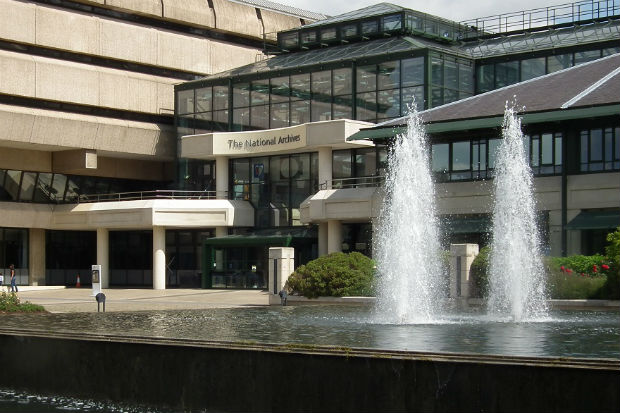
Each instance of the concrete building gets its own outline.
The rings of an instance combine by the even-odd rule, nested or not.
[[[175,286],[265,288],[269,246],[294,247],[297,265],[326,252],[358,250],[371,255],[372,219],[382,202],[376,193],[385,172],[388,141],[347,140],[374,123],[400,118],[414,95],[419,109],[430,109],[601,58],[619,53],[620,9],[618,2],[587,2],[523,12],[520,21],[494,28],[491,19],[458,23],[389,4],[380,4],[331,18],[263,1],[229,0],[175,2],[167,0],[34,1],[0,0],[3,25],[0,29],[0,148],[0,267],[15,263],[20,284],[74,284],[77,274],[88,285],[91,264],[101,264],[103,286],[136,285],[160,289]],[[616,172],[617,120],[610,114],[611,122],[599,126],[606,145],[608,128],[611,132],[611,169]],[[446,170],[448,174],[470,173],[458,183],[475,189],[483,177],[469,170]],[[554,143],[563,138],[544,130],[537,142],[546,148],[549,133]],[[446,202],[445,215],[463,215],[466,210]],[[548,181],[554,185],[563,172],[554,165]],[[480,224],[480,216],[460,217],[460,223]],[[471,214],[485,213],[482,206],[471,204]],[[582,207],[575,206],[565,214],[568,221]],[[491,140],[483,142],[488,160]],[[448,154],[461,146],[449,143]]]
[[[319,14],[291,8],[267,1],[190,0],[181,2],[170,0],[82,0],[38,1],[0,0],[0,271],[15,263],[19,284],[72,284],[80,270],[82,281],[89,282],[88,268],[98,261],[104,262],[105,281],[115,284],[150,284],[153,277],[150,269],[151,233],[155,234],[156,251],[164,245],[179,251],[179,238],[196,237],[195,233],[177,230],[187,225],[173,225],[176,230],[166,244],[162,227],[170,222],[158,218],[158,204],[76,205],[87,195],[175,188],[177,165],[177,137],[174,122],[174,85],[265,59],[263,51],[276,31],[291,29],[325,17]],[[174,203],[162,208],[191,213],[197,209]],[[163,272],[155,276],[154,286],[160,289],[166,282]],[[178,285],[181,274],[175,272],[167,282]],[[110,258],[116,272],[108,273]],[[224,201],[220,209],[230,208]]]

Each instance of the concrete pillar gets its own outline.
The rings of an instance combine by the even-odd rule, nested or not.
[[[472,287],[470,284],[470,269],[473,261],[479,252],[479,248],[478,244],[450,244],[450,297],[455,298],[469,298]]]
[[[294,248],[290,247],[269,247],[269,279],[267,287],[270,293],[270,304],[280,304],[281,302],[278,294],[283,288],[290,275],[294,272]]]
[[[28,284],[34,286],[41,285],[45,285],[46,276],[45,275],[46,270],[45,259],[46,254],[45,250],[46,246],[45,233],[45,229],[35,228],[29,228],[29,244],[28,248],[29,254],[28,272],[29,276]],[[7,283],[10,278],[5,276],[5,283]]]
[[[326,182],[331,182],[332,178],[332,147],[320,147],[318,150],[318,181],[320,185]],[[330,187],[326,189],[332,189]]]
[[[165,228],[160,226],[154,226],[153,229],[153,289],[160,290],[164,290],[166,287],[166,269],[165,246]]]
[[[219,199],[228,199],[229,179],[229,174],[228,157],[222,156],[216,158],[215,174],[216,176],[216,197]]]
[[[343,240],[342,225],[341,221],[335,220],[329,220],[327,223],[328,228],[327,245],[327,253],[330,254],[336,252],[342,252],[342,244]]]
[[[328,254],[328,222],[322,222],[318,224],[318,253],[319,257],[323,256]]]
[[[96,264],[101,265],[100,280],[102,289],[109,288],[109,230],[105,228],[97,228],[97,251]]]

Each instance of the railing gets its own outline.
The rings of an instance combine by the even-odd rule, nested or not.
[[[369,187],[379,187],[383,185],[385,178],[384,176],[368,176],[366,177],[341,178],[329,180],[320,184],[319,187],[320,190],[333,189],[360,188]]]
[[[620,16],[620,0],[585,0],[577,2],[504,14],[479,18],[460,22],[461,27],[467,27],[466,31],[459,34],[462,39],[474,38],[484,36],[527,31],[546,26],[569,25],[580,22],[601,20]]]
[[[99,194],[79,195],[75,202],[79,203],[102,202],[141,200],[164,199],[227,199],[228,195],[227,191],[193,191],[171,190],[156,190],[152,191],[146,191],[128,192],[105,194]]]

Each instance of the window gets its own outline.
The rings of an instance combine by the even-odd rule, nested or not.
[[[402,26],[402,21],[401,23],[402,18],[400,14],[393,14],[395,15],[383,16],[382,21],[383,31],[393,31],[400,30]]]
[[[341,37],[344,38],[348,38],[357,36],[358,32],[358,28],[356,24],[348,24],[341,27]]]
[[[332,42],[330,41],[336,40],[337,36],[336,28],[327,28],[321,30],[321,41],[328,42]]]
[[[361,23],[361,28],[363,36],[364,35],[369,35],[376,34],[378,31],[378,22],[375,20],[371,20],[369,21],[365,21]]]
[[[552,56],[547,56],[547,73],[551,73],[573,66],[573,57],[572,52],[568,54],[564,54]]]
[[[302,45],[312,44],[317,42],[317,35],[316,31],[306,31],[308,32],[303,32],[301,33],[301,37]]]
[[[281,47],[285,49],[293,49],[298,47],[298,32],[294,32],[290,33],[285,33],[280,35]]]
[[[497,63],[495,69],[495,88],[499,88],[519,82],[519,61],[512,61],[510,62]]]
[[[526,59],[521,61],[520,80],[523,81],[527,80],[541,76],[545,74],[545,60],[544,56],[539,58]]]
[[[189,90],[185,90],[177,92],[177,114],[186,114],[194,112],[194,89]]]
[[[542,134],[534,134],[529,137],[529,148],[530,164],[533,174],[538,175],[556,174],[562,172],[562,133],[544,133]]]
[[[599,128],[581,131],[580,152],[580,170],[583,172],[590,172],[614,170],[620,170],[620,127]]]

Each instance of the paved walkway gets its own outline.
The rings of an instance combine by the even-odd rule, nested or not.
[[[267,291],[254,290],[170,289],[164,290],[142,289],[121,289],[114,288],[102,290],[106,297],[106,311],[129,311],[191,309],[255,306],[268,305],[269,299]],[[22,302],[26,301],[44,306],[47,311],[54,313],[81,312],[97,312],[97,303],[90,288],[34,287],[20,287],[18,294]]]

